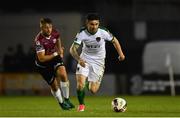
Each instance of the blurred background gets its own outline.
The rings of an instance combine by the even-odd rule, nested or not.
[[[107,42],[106,48],[107,52],[105,73],[101,88],[97,95],[139,95],[150,94],[155,95],[157,94],[172,95],[180,94],[180,81],[179,77],[180,71],[180,52],[179,54],[180,46],[180,0],[115,0],[111,1],[105,0],[93,0],[89,1],[83,0],[77,0],[75,1],[51,1],[47,2],[41,1],[37,3],[34,1],[26,1],[22,2],[14,1],[4,1],[4,3],[0,5],[0,52],[0,95],[50,95],[49,87],[38,73],[36,73],[34,66],[34,56],[33,41],[39,30],[39,19],[42,17],[48,17],[52,19],[55,27],[60,30],[62,42],[65,48],[64,60],[67,70],[70,83],[71,96],[76,96],[75,90],[76,86],[75,75],[76,61],[69,55],[69,49],[76,34],[84,24],[84,16],[90,12],[98,12],[101,17],[101,25],[110,30],[118,39],[126,56],[126,60],[123,62],[118,62],[118,56],[112,44]]]

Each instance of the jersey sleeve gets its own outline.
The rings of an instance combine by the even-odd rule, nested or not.
[[[108,31],[106,31],[104,32],[105,38],[105,40],[110,41],[112,41],[114,37],[113,34]]]
[[[77,33],[77,34],[74,40],[74,43],[81,45],[82,41],[82,37],[80,33]]]
[[[39,42],[41,41],[36,40],[35,43],[35,47],[36,53],[42,52],[45,51],[44,46]]]

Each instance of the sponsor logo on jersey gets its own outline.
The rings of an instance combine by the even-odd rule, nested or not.
[[[100,48],[100,45],[86,45],[87,48]]]

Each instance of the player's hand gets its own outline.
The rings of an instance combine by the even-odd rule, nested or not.
[[[121,61],[125,60],[125,58],[124,54],[122,54],[118,57],[119,61]]]
[[[87,65],[85,63],[87,62],[82,59],[79,59],[78,62],[82,67],[85,67]]]
[[[62,59],[64,55],[64,47],[61,47],[58,52],[58,54],[59,54]]]

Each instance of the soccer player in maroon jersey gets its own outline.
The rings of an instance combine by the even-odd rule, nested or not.
[[[66,69],[63,62],[63,48],[61,45],[61,41],[59,32],[57,30],[53,28],[53,24],[51,19],[49,18],[41,18],[40,21],[40,28],[41,30],[36,37],[35,40],[36,59],[35,63],[38,71],[42,76],[48,84],[50,86],[52,95],[56,98],[59,104],[63,110],[68,110],[75,107],[70,101],[69,98],[69,83],[67,75]],[[60,83],[58,85],[58,83],[60,79]],[[59,86],[60,84],[60,88]]]

